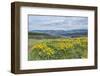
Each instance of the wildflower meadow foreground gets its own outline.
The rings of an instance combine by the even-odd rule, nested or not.
[[[28,57],[28,60],[46,60],[61,59],[74,59],[87,58],[88,51],[87,47],[88,49],[87,37],[77,37],[73,38],[67,38],[51,39],[39,39],[41,40],[35,39],[29,39],[29,46],[28,50],[29,48],[28,55],[29,53]]]

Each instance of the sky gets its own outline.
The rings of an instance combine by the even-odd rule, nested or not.
[[[74,16],[52,16],[38,15],[29,15],[28,18],[28,29],[29,31],[36,30],[68,30],[83,29],[87,29],[88,27],[88,17],[84,17]]]

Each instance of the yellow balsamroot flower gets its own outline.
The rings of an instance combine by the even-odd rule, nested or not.
[[[64,50],[66,46],[65,45],[63,42],[58,42],[60,43],[57,43],[56,47],[63,50],[63,48]]]
[[[72,48],[74,47],[72,43],[62,42],[58,44],[58,47],[63,50],[65,49]]]
[[[46,51],[44,52],[48,54],[47,55],[51,56],[53,53],[54,55],[54,53],[53,49],[52,49],[48,47],[48,48],[43,49]]]
[[[74,39],[73,44],[76,45],[76,44],[83,47],[83,48],[87,48],[87,39],[84,37],[85,38],[81,37],[79,38]]]
[[[81,41],[80,38],[76,38],[78,39],[75,39],[74,44],[77,44],[81,45]]]
[[[73,48],[74,47],[72,43],[68,44],[67,43],[67,48]]]
[[[32,48],[32,49],[39,48],[37,49],[42,49],[46,47],[46,45],[42,43],[37,43],[39,44],[35,44]]]
[[[50,56],[51,55],[54,53],[53,49],[47,46],[46,44],[42,43],[37,43],[39,44],[35,44],[32,48],[33,49],[40,49],[41,51],[42,52],[43,52]]]
[[[77,42],[81,42],[80,38],[77,38],[76,40]]]
[[[87,48],[88,46],[86,45],[88,45],[87,41],[82,41],[81,44],[81,46]]]

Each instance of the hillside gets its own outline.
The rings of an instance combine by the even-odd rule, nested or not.
[[[88,32],[88,30],[86,29],[78,29],[76,30],[67,30],[69,31],[63,30],[33,30],[28,33],[29,34],[29,38],[56,38],[61,37],[59,38],[66,37],[74,37],[87,36]]]

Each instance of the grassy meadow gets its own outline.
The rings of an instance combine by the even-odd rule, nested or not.
[[[28,59],[29,61],[34,60],[49,60],[66,59],[83,59],[88,57],[88,17],[86,16],[67,16],[51,15],[29,15],[28,18]]]
[[[62,59],[74,59],[87,58],[88,50],[87,51],[88,46],[87,48],[88,42],[86,41],[88,41],[86,36],[81,37],[67,38],[59,38],[49,39],[45,38],[47,39],[43,39],[29,38],[28,41],[28,60],[47,60]]]

